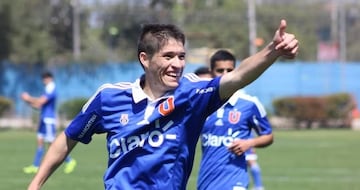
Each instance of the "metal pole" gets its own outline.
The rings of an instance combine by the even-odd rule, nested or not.
[[[331,42],[333,43],[338,42],[339,37],[338,32],[338,11],[338,4],[336,0],[332,0],[331,7]]]
[[[77,0],[72,0],[73,12],[73,56],[75,60],[79,60],[81,54],[80,47],[80,31],[79,14],[79,1]]]
[[[255,44],[256,36],[257,36],[256,25],[256,10],[255,3],[256,5],[256,0],[247,0],[248,10],[248,18],[249,36],[249,54],[252,55],[256,53],[257,52],[257,48]]]
[[[339,36],[340,54],[340,62],[346,62],[346,55],[347,51],[346,46],[346,42],[347,38],[346,33],[346,15],[345,6],[343,2],[341,0],[340,5],[340,10],[339,17],[340,15],[339,24]]]

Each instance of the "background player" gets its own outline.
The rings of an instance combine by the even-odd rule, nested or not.
[[[105,84],[92,96],[69,126],[57,138],[48,151],[36,175],[28,187],[29,190],[38,190],[79,142],[89,144],[94,134],[107,133],[108,167],[104,175],[104,183],[105,189],[186,189],[187,182],[192,168],[196,145],[203,123],[209,114],[218,109],[237,89],[242,88],[254,80],[281,56],[292,58],[296,56],[298,48],[298,42],[294,35],[285,32],[286,22],[282,20],[272,42],[258,53],[244,60],[242,65],[227,75],[207,81],[201,80],[194,74],[182,76],[185,65],[185,34],[175,26],[170,24],[152,24],[144,25],[138,43],[138,58],[145,72],[142,76],[133,83],[124,82],[115,84]]]
[[[247,164],[249,165],[254,182],[254,188],[257,190],[263,190],[260,168],[256,161],[257,157],[252,147],[262,147],[270,145],[273,140],[272,129],[270,124],[267,119],[265,110],[257,98],[245,94],[244,90],[238,90],[221,108],[208,117],[204,125],[201,136],[202,152],[202,157],[198,179],[198,190],[213,189],[222,189],[226,190],[241,189],[246,189],[249,183],[247,171]],[[235,70],[236,59],[231,53],[225,50],[218,50],[210,59],[210,72],[213,77],[218,77]],[[252,133],[253,129],[259,136],[252,139]]]
[[[194,72],[196,75],[202,78],[213,78],[211,73],[210,72],[209,68],[205,66],[204,66],[197,68]]]
[[[23,168],[23,172],[29,174],[33,173],[37,173],[42,158],[45,151],[45,143],[52,143],[56,136],[56,88],[53,76],[51,72],[44,72],[42,75],[42,81],[44,85],[44,93],[39,97],[34,97],[25,92],[21,93],[21,98],[32,107],[36,109],[40,109],[40,113],[39,124],[37,131],[37,147],[32,165]],[[65,160],[65,164],[64,173],[70,173],[74,170],[76,165],[76,161],[68,156]]]

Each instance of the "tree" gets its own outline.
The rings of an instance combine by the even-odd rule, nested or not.
[[[10,5],[5,2],[0,8],[0,53],[0,60],[6,59],[9,58],[11,50],[11,21],[11,12]]]
[[[172,23],[171,11],[167,9],[173,4],[159,1],[154,1],[148,4],[135,4],[131,1],[123,1],[114,6],[114,5],[106,7],[102,10],[100,14],[100,18],[103,22],[102,32],[101,37],[104,43],[108,45],[108,48],[112,49],[113,55],[115,55],[117,59],[124,60],[137,60],[136,55],[133,49],[136,49],[137,41],[140,31],[142,25],[148,23]]]

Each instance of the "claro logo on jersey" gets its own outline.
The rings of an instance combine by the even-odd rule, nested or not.
[[[176,134],[164,134],[164,132],[170,128],[173,124],[174,122],[170,120],[170,121],[163,126],[160,126],[160,124],[159,120],[155,120],[155,130],[145,133],[118,139],[116,138],[111,141],[109,147],[110,145],[110,158],[116,158],[123,154],[124,154],[138,147],[143,147],[145,143],[151,146],[152,147],[159,147],[163,144],[165,140],[175,140],[176,138]]]
[[[202,134],[202,146],[210,146],[215,147],[226,146],[226,147],[231,145],[231,143],[235,140],[240,138],[237,138],[240,132],[238,131],[233,132],[232,128],[229,128],[228,131],[227,135],[221,135],[223,136],[217,135],[215,135],[210,133]]]

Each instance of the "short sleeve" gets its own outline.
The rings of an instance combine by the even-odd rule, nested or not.
[[[88,101],[84,106],[82,110],[73,120],[70,124],[65,130],[65,134],[70,138],[74,140],[79,141],[83,143],[88,144],[91,140],[92,135],[96,133],[100,133],[101,121],[102,121],[101,106],[101,92],[98,92],[98,93],[88,100]]]

